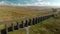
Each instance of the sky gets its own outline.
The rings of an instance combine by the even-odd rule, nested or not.
[[[0,5],[5,5],[18,6],[60,6],[60,0],[0,0]]]

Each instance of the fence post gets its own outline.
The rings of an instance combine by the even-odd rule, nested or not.
[[[39,18],[41,17],[38,17],[38,22],[39,24],[40,20]]]
[[[45,17],[46,16],[43,16],[43,22]]]
[[[46,17],[45,15],[45,19],[46,21]]]
[[[39,23],[39,17],[37,17],[37,23]]]
[[[20,26],[19,24],[19,28],[23,28],[24,26],[23,21],[22,19]]]
[[[28,27],[28,21],[26,19],[26,22],[24,26],[27,27]]]
[[[37,18],[37,24],[38,22],[38,16]]]
[[[35,22],[34,18],[33,17],[33,26]]]
[[[43,20],[43,15],[42,17],[42,22]]]
[[[6,34],[8,34],[8,28],[6,23],[5,26]]]
[[[0,30],[0,34],[1,34],[1,28]]]
[[[22,28],[24,28],[24,21],[25,17],[23,17],[22,20]]]
[[[32,24],[32,18],[29,18],[29,22],[28,25],[31,26]]]
[[[31,26],[31,19],[29,17],[29,21],[28,25]]]
[[[14,30],[14,23],[11,23],[12,29],[13,32]]]
[[[32,19],[30,19],[31,23],[30,23],[32,26]]]
[[[36,24],[35,22],[36,25],[37,23],[37,16],[35,19]]]
[[[22,28],[24,28],[24,24],[22,20]]]
[[[34,23],[34,18],[32,18],[32,26]]]
[[[19,28],[19,22],[17,22],[18,30]]]

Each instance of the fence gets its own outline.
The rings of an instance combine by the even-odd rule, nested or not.
[[[50,14],[48,15],[40,17],[42,16],[38,17],[36,17],[23,20],[17,20],[13,21],[15,20],[11,21],[11,27],[7,27],[7,24],[6,23],[9,23],[7,22],[5,23],[5,27],[4,29],[0,30],[0,34],[6,34],[11,31],[18,30],[21,28],[27,27],[33,25],[34,25],[43,21],[51,17],[54,17],[54,14]],[[14,26],[14,23],[12,22],[17,22],[15,23],[18,25]],[[18,23],[21,22],[21,24]],[[25,20],[25,24],[24,22]]]

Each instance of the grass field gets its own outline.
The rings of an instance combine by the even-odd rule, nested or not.
[[[60,13],[58,13],[56,18],[53,18],[53,17],[46,20],[42,22],[37,24],[30,27],[29,28],[29,34],[60,34]],[[21,34],[27,34],[25,32],[27,31],[23,31],[26,29],[24,28],[25,29],[16,30],[14,32],[10,32],[7,34],[18,34],[16,33]],[[20,31],[22,30],[22,32]]]
[[[3,22],[3,21],[17,20],[17,19],[22,19],[22,17],[29,18],[29,17],[35,17],[35,16],[43,16],[43,15],[46,15],[52,13],[52,9],[51,8],[31,8],[29,7],[29,8],[26,8],[26,7],[0,7],[0,22]],[[55,27],[60,30],[59,27],[60,26],[59,22],[60,23],[60,19],[54,19],[54,18],[50,18],[50,19],[46,20],[41,23],[34,25],[33,26],[29,27],[29,32],[30,34],[54,34],[55,32],[57,33],[60,32],[60,31],[57,32],[54,29]],[[19,30],[16,30],[14,32],[9,32],[8,34],[25,34],[26,33],[25,28]],[[3,25],[0,25],[0,29],[6,28],[4,26],[6,25],[3,24]],[[53,25],[54,23],[56,23],[56,25]],[[53,28],[51,29],[51,28]],[[53,31],[52,30],[53,29]],[[59,17],[58,17],[59,18]],[[58,22],[58,23],[57,23]],[[9,25],[9,24],[8,25]],[[59,24],[59,25],[58,24]],[[52,26],[52,27],[51,27]]]
[[[28,18],[32,18],[33,17],[46,15],[52,13],[52,9],[50,8],[39,8],[27,7],[8,7],[2,6],[4,7],[0,7],[0,22],[9,21],[13,20],[22,19],[23,17]],[[1,29],[5,28],[5,24],[3,23],[4,24],[0,25],[0,29]],[[12,24],[8,23],[8,27],[9,26]]]
[[[52,11],[50,8],[43,9],[45,8],[32,8],[20,7],[0,7],[0,22],[3,21],[7,21],[20,19],[23,17],[28,18],[26,17],[30,18],[28,17],[40,16],[45,15],[53,12]]]

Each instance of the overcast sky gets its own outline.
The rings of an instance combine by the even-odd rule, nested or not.
[[[0,0],[0,5],[6,5],[19,6],[60,6],[60,0]]]

